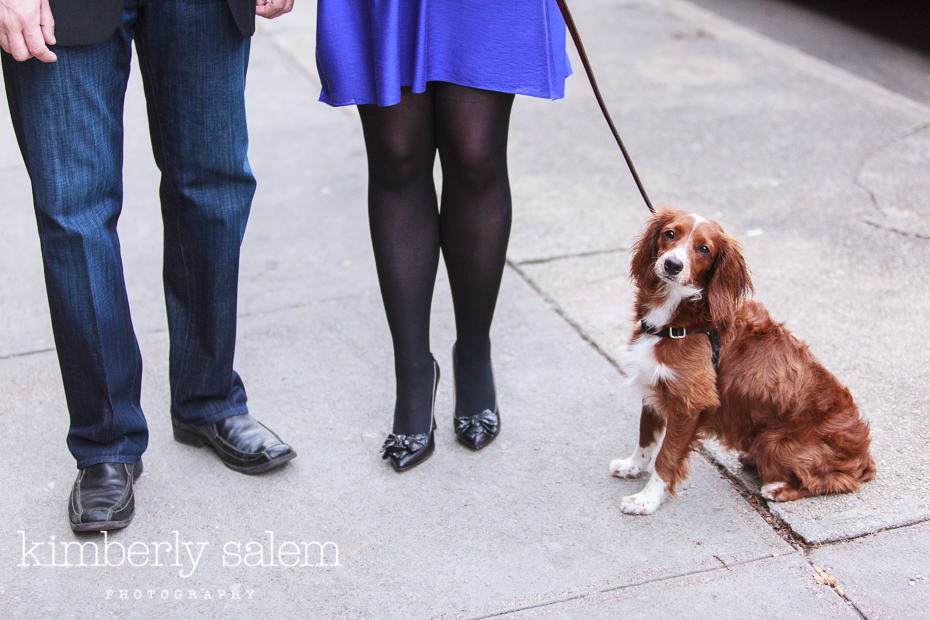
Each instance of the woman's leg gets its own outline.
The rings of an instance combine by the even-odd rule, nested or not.
[[[378,277],[394,348],[396,379],[396,399],[393,432],[400,435],[430,431],[434,373],[429,341],[429,323],[431,303],[439,256],[439,219],[432,171],[436,151],[432,93],[413,94],[405,91],[399,104],[387,107],[368,105],[359,106],[367,150],[369,169],[369,221]]]
[[[489,333],[504,267],[511,222],[511,198],[507,166],[507,138],[514,95],[443,83],[435,84],[436,110],[436,133],[443,174],[440,226],[442,250],[450,280],[457,330],[455,376],[457,388],[456,416],[471,416],[497,406],[491,369]]]

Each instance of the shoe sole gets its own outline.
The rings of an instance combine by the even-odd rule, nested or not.
[[[209,447],[218,457],[226,467],[236,472],[251,475],[260,474],[283,465],[297,456],[297,452],[292,449],[290,452],[269,461],[253,466],[246,466],[231,464],[222,459],[214,447],[197,435],[176,427],[173,428],[174,438],[178,442],[188,446],[200,448]]]
[[[226,467],[239,473],[250,475],[259,474],[279,467],[294,459],[297,455],[296,450],[259,465],[253,466],[239,466],[227,463],[221,460]]]
[[[463,446],[475,452],[482,450],[487,447],[497,439],[497,434],[486,443],[479,446],[470,443],[458,436],[457,437],[459,443]]]
[[[82,523],[76,524],[72,522],[70,525],[73,532],[94,532],[111,531],[125,528],[130,524],[133,519],[131,517],[128,519],[117,521],[105,521],[86,523]]]

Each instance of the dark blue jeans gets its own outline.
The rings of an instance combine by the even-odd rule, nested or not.
[[[205,424],[247,411],[245,389],[233,366],[236,331],[237,293],[240,247],[256,185],[248,163],[244,92],[250,41],[240,36],[224,0],[129,0],[116,35],[100,45],[54,48],[59,61],[47,65],[33,59],[20,64],[4,53],[2,63],[13,124],[32,183],[53,330],[71,422],[67,443],[80,468],[103,462],[137,462],[147,445],[148,431],[140,404],[142,360],[130,317],[117,232],[122,200],[123,105],[134,39],[144,84],[153,154],[161,173],[160,194],[164,227],[163,276],[170,337],[171,414],[191,424]]]

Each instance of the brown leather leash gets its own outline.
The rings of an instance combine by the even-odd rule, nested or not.
[[[619,147],[637,186],[650,212],[655,213],[655,209],[652,204],[638,175],[636,169],[613,121],[598,87],[596,80],[579,33],[565,0],[556,0],[580,58],[597,101],[604,117]]]

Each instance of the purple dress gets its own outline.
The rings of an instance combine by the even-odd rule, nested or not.
[[[564,97],[564,79],[572,73],[565,47],[565,25],[555,0],[318,0],[317,45],[316,59],[322,86],[320,100],[334,106],[366,104],[393,105],[400,101],[401,87],[411,87],[414,92],[423,92],[430,81],[442,81],[489,90],[554,99]]]

